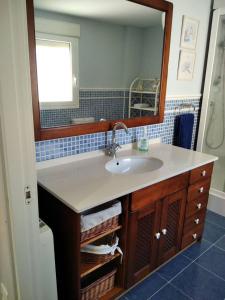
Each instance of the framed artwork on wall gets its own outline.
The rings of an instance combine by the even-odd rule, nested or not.
[[[195,52],[185,50],[181,50],[180,52],[179,65],[178,70],[178,74],[177,79],[180,80],[189,80],[189,81],[193,79],[194,67],[195,63],[195,59],[196,55]]]
[[[181,41],[180,45],[182,48],[193,49],[193,51],[196,47],[197,37],[198,35],[199,21],[186,16],[183,16],[182,32],[181,37]]]

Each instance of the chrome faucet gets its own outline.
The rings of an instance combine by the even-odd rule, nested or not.
[[[121,148],[121,146],[117,143],[116,142],[116,129],[121,128],[123,128],[125,130],[126,134],[128,134],[128,130],[127,126],[123,123],[122,122],[118,122],[113,126],[112,135],[112,143],[107,146],[106,150],[106,154],[113,157],[115,160],[116,158],[116,153],[119,148]]]

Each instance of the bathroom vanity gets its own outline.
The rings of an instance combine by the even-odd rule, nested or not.
[[[38,167],[39,199],[40,216],[53,230],[55,245],[57,279],[59,299],[80,299],[83,286],[93,284],[104,273],[117,268],[114,287],[100,299],[114,299],[172,257],[193,243],[201,239],[203,230],[213,165],[216,158],[212,156],[164,144],[158,143],[151,146],[151,150],[147,153],[141,153],[132,149],[122,150],[118,156],[123,157],[155,158],[162,161],[162,165],[151,171],[134,171],[121,174],[113,174],[105,169],[105,164],[112,159],[100,153],[79,155],[74,158],[43,163]],[[120,200],[122,204],[122,213],[119,218],[118,226],[85,242],[81,242],[80,218],[81,214],[92,212],[103,208],[116,200]],[[98,263],[86,264],[81,262],[81,247],[111,233],[116,232],[120,240],[119,245],[123,252],[122,264],[120,254],[116,253],[107,263]]]

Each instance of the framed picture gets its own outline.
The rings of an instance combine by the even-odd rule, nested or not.
[[[188,17],[187,16],[183,16],[182,32],[181,37],[181,46],[182,48],[193,49],[193,51],[196,47],[197,37],[198,33],[199,21]]]
[[[189,81],[193,79],[194,68],[195,62],[195,52],[185,50],[181,50],[180,53],[179,63],[178,70],[178,80],[189,80]]]

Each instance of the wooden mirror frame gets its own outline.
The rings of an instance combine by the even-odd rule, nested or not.
[[[53,139],[93,133],[109,131],[117,121],[122,121],[129,127],[134,127],[159,123],[163,122],[164,114],[166,91],[168,68],[169,54],[171,33],[172,21],[173,4],[163,0],[127,0],[130,1],[165,12],[165,23],[164,34],[163,49],[160,85],[159,112],[158,116],[143,117],[139,117],[121,120],[98,122],[87,124],[71,125],[59,127],[45,128],[41,128],[40,111],[38,93],[37,75],[36,54],[35,31],[34,9],[33,0],[26,0],[27,10],[28,38],[29,46],[30,68],[33,111],[35,141]]]

